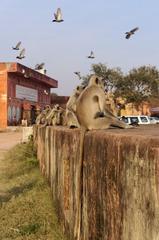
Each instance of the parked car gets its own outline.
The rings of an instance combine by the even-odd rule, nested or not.
[[[159,124],[159,117],[155,116],[154,118],[155,118],[157,124]]]
[[[144,115],[140,115],[142,116],[123,116],[119,119],[121,120],[128,124],[134,125],[137,124],[135,125],[140,124],[138,125],[142,124],[140,125],[145,124],[150,124],[150,120],[148,116]]]
[[[149,117],[150,123],[153,124],[159,124],[159,117]]]

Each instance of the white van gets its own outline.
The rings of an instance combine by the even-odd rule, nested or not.
[[[150,121],[148,116],[144,115],[139,115],[141,116],[123,116],[119,119],[121,120],[128,124],[140,124],[138,125],[143,124],[150,124]]]

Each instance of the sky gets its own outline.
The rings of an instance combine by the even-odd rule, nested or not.
[[[38,63],[45,62],[45,66],[47,70],[47,74],[58,81],[58,89],[52,90],[59,95],[70,95],[75,87],[79,84],[79,80],[73,72],[80,71],[82,76],[89,74],[91,69],[91,64],[101,63],[105,64],[109,67],[120,67],[125,74],[134,67],[138,67],[142,65],[154,65],[159,69],[159,32],[158,28],[159,18],[159,1],[157,0],[68,0],[1,0],[0,11],[0,62],[19,62],[29,67],[33,68]],[[26,50],[26,58],[22,60],[17,61],[16,56],[17,52],[12,50],[12,46],[16,45],[17,41],[22,41],[22,45]],[[60,23],[53,23],[54,14],[59,6],[62,11],[64,22]],[[125,39],[125,32],[130,30],[135,27],[139,27],[139,30],[128,40]],[[92,49],[95,55],[95,59],[88,59],[87,57]]]

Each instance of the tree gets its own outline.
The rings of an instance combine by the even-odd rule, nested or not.
[[[91,72],[92,70],[93,74],[95,74],[99,76],[100,78],[101,76],[104,82],[105,88],[105,90],[108,92],[114,92],[116,89],[117,82],[122,80],[123,78],[123,74],[120,68],[109,68],[105,65],[101,63],[98,64],[93,64],[92,67]]]
[[[126,99],[127,102],[130,102],[138,104],[145,100],[148,101],[152,96],[154,97],[158,97],[159,95],[159,73],[155,66],[140,66],[142,67],[132,69],[124,78],[118,81],[117,82],[115,95],[117,96],[121,96]]]
[[[114,95],[114,100],[116,100],[119,96],[123,99],[125,99],[125,103],[132,103],[138,106],[141,102],[145,101],[149,101],[153,98],[159,98],[159,73],[158,69],[154,66],[142,66],[138,68],[134,68],[130,70],[128,74],[124,76],[120,68],[109,68],[105,65],[101,63],[97,64],[93,64],[91,70],[92,74],[95,74],[102,78],[104,82],[106,92],[112,92]],[[83,83],[86,84],[88,83],[88,80],[91,74],[90,74],[83,78]]]
[[[104,83],[106,93],[107,92],[113,92],[115,91],[117,82],[121,80],[123,78],[123,74],[120,68],[109,68],[105,65],[101,63],[97,64],[93,64],[91,70],[92,74],[96,74],[97,76],[101,77]],[[89,79],[91,75],[91,74],[86,75],[88,76],[83,77],[83,84],[87,84]]]

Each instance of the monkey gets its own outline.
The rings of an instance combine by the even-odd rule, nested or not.
[[[37,125],[42,124],[46,123],[45,122],[45,119],[47,115],[51,110],[51,108],[48,104],[43,111],[37,116],[36,121],[35,121]]]
[[[76,102],[81,93],[84,89],[86,87],[82,86],[77,86],[72,95],[69,99],[66,105],[66,109],[76,112]]]
[[[66,122],[67,126],[69,126],[71,128],[80,128],[80,125],[77,118],[75,113],[73,111],[66,109],[66,116],[65,114],[66,118]]]
[[[55,112],[57,111],[55,111],[59,105],[55,105],[52,110],[51,108],[50,110],[46,115],[44,120],[46,121],[43,121],[43,125],[46,126],[48,125],[49,127],[52,123],[52,119],[55,115]]]
[[[80,125],[81,126],[88,130],[97,129],[106,129],[110,127],[111,126],[115,126],[121,128],[130,128],[130,126],[116,118],[113,113],[110,112],[106,107],[104,90],[102,86],[101,81],[96,75],[92,75],[90,79],[88,85],[82,92],[78,98],[76,102],[76,115]]]
[[[75,128],[73,127],[79,128],[80,126],[80,125],[76,116],[76,102],[82,91],[84,90],[85,86],[77,86],[77,87],[74,91],[72,95],[69,99],[66,105],[66,119],[67,125],[71,128]]]
[[[54,114],[55,112],[54,116],[51,121],[53,126],[60,125],[62,125],[63,121],[63,117],[64,109],[57,104],[56,104],[54,108]]]

